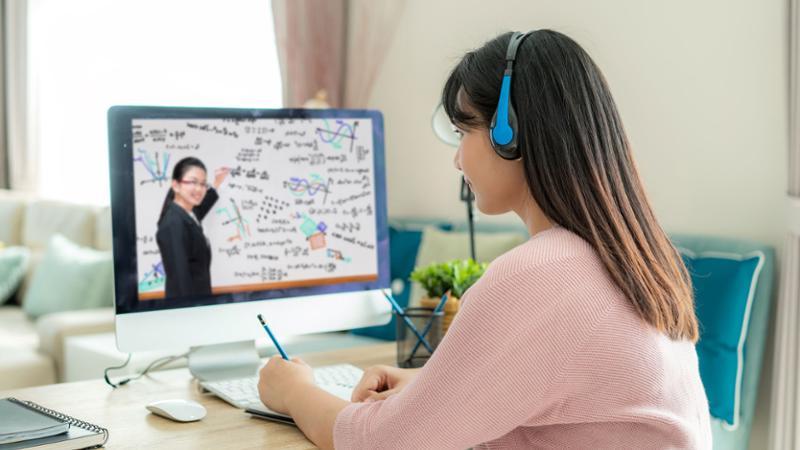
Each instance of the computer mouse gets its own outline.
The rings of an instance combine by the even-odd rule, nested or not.
[[[145,408],[157,415],[179,422],[190,422],[200,420],[206,416],[206,409],[201,405],[195,401],[180,399],[171,399],[150,403]]]

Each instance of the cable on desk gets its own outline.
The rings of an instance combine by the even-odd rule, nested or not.
[[[132,354],[129,353],[125,362],[121,365],[108,367],[104,369],[104,379],[107,384],[113,388],[117,388],[142,377],[152,370],[155,370],[169,363],[188,357],[190,353],[190,350],[182,354],[159,358],[153,361],[142,371],[138,374],[134,376],[126,378],[116,383],[112,382],[109,377],[109,372],[112,370],[118,370],[127,366],[131,360]]]

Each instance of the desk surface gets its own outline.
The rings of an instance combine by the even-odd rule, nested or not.
[[[33,401],[41,405],[109,429],[108,448],[233,448],[237,449],[258,448],[306,449],[316,448],[296,427],[254,418],[210,394],[202,394],[186,368],[172,370],[158,371],[115,390],[106,385],[102,379],[1,391],[0,398],[11,397]],[[326,352],[301,355],[312,367],[347,362],[363,368],[378,364],[395,365],[396,349],[394,342]],[[201,422],[179,423],[150,414],[144,406],[151,402],[171,398],[193,399],[204,405],[209,412]]]

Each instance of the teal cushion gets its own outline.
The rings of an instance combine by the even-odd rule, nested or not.
[[[390,226],[389,232],[390,240],[390,269],[392,284],[392,292],[399,305],[404,308],[408,305],[411,288],[409,277],[414,268],[422,236],[422,230],[405,230]],[[392,315],[391,321],[385,325],[356,329],[352,330],[354,334],[373,337],[386,340],[394,340],[396,327],[394,315]]]
[[[28,265],[30,253],[28,249],[24,247],[8,247],[0,250],[0,306],[13,297],[26,273]]]
[[[51,237],[42,259],[35,271],[23,303],[23,309],[30,317],[35,318],[48,313],[81,309],[96,308],[113,305],[113,273],[111,252],[101,251],[79,246],[61,235],[57,234]]]
[[[744,365],[744,349],[753,301],[765,258],[764,252],[757,251],[742,255],[738,254],[715,252],[695,253],[686,249],[680,249],[693,283],[697,315],[700,326],[700,338],[696,346],[698,356],[700,373],[708,398],[711,416],[723,421],[727,428],[734,429],[739,426]]]

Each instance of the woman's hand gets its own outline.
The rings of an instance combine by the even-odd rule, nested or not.
[[[401,390],[416,376],[420,369],[404,369],[383,365],[373,366],[365,370],[364,374],[352,393],[352,401],[356,402],[381,400]]]
[[[230,168],[226,167],[223,167],[215,170],[215,176],[213,186],[217,191],[224,180],[230,172]]]
[[[299,358],[294,358],[289,362],[276,355],[269,359],[259,372],[258,390],[261,401],[269,408],[274,411],[285,414],[289,414],[289,405],[291,396],[300,389],[307,388],[314,385],[314,375],[311,367]]]

